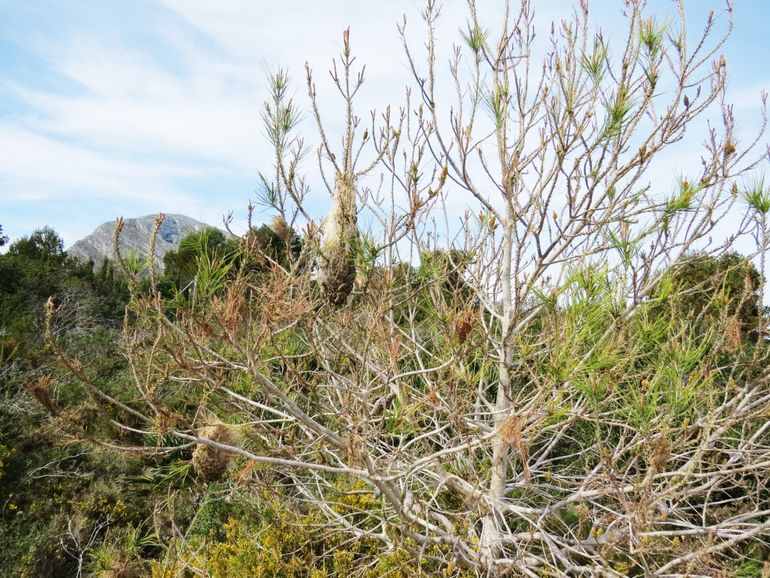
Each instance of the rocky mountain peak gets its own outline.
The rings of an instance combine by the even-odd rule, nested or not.
[[[190,234],[209,226],[204,223],[183,215],[175,214],[167,214],[160,228],[156,243],[154,254],[156,265],[163,269],[163,258],[166,253],[172,250],[177,250],[181,239]],[[114,259],[113,237],[116,224],[114,220],[104,223],[95,229],[93,233],[74,243],[67,251],[70,255],[82,260],[92,260],[98,264],[105,258]],[[121,252],[125,255],[132,252],[137,254],[142,258],[147,258],[150,238],[155,222],[156,214],[135,218],[125,219],[120,241]]]

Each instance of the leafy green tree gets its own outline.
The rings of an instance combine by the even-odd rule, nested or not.
[[[751,262],[737,252],[729,252],[720,256],[694,255],[682,259],[671,267],[653,294],[662,301],[660,307],[697,320],[704,325],[715,318],[722,317],[731,325],[734,339],[745,339],[755,344],[765,328],[766,319],[763,312],[761,289],[763,276]],[[667,295],[675,296],[666,300]]]
[[[241,243],[241,251],[239,259],[239,266],[258,271],[266,271],[270,269],[273,263],[283,267],[287,267],[298,258],[301,250],[301,240],[294,230],[290,229],[282,219],[275,219],[272,225],[263,225],[259,227],[252,227],[246,234]]]
[[[48,297],[53,296],[61,285],[62,279],[66,276],[65,267],[66,256],[63,251],[63,242],[53,230],[46,227],[18,240],[11,244],[7,252],[0,256],[0,325],[4,330],[2,338],[2,349],[5,356],[20,347],[34,350],[35,344],[41,344],[42,305]]]
[[[66,256],[63,249],[63,241],[55,231],[49,227],[45,227],[35,231],[31,235],[21,238],[9,246],[8,255],[15,255],[38,261],[51,262],[61,264]]]
[[[0,258],[0,492],[6,498],[0,510],[0,565],[9,576],[69,576],[78,574],[78,557],[85,561],[83,546],[91,539],[95,544],[104,539],[108,527],[119,528],[131,523],[140,524],[144,517],[126,489],[126,476],[140,473],[141,460],[111,455],[76,442],[82,436],[91,435],[105,424],[96,418],[93,404],[81,386],[69,387],[68,374],[57,367],[56,358],[43,342],[46,331],[45,307],[49,299],[54,310],[66,311],[49,327],[61,344],[107,390],[120,389],[125,362],[116,345],[128,295],[126,283],[106,259],[95,273],[92,262],[81,262],[66,256],[60,237],[47,226],[13,243]],[[51,419],[55,416],[65,418],[60,422]],[[63,416],[62,407],[69,407]]]
[[[227,237],[221,230],[212,227],[208,227],[190,234],[181,239],[178,250],[168,252],[164,257],[164,276],[172,281],[178,289],[185,288],[195,276],[198,270],[199,258],[204,257],[214,260],[228,260],[234,257],[237,247],[237,242]]]
[[[104,321],[114,322],[122,318],[124,306],[128,298],[127,287],[123,278],[115,275],[113,265],[106,260],[96,273],[92,262],[83,262],[69,257],[63,249],[63,241],[51,228],[45,227],[12,243],[6,253],[0,256],[0,327],[3,331],[0,341],[1,357],[20,346],[30,352],[42,345],[43,307],[48,299],[53,298],[57,307],[67,301],[78,302],[80,310],[85,314],[85,306],[94,318]]]
[[[9,239],[6,234],[5,236],[3,233],[2,225],[0,225],[0,247],[5,245],[8,241]]]

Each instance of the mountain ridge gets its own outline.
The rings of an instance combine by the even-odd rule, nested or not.
[[[166,214],[157,236],[154,254],[155,264],[162,270],[164,265],[163,258],[169,251],[178,249],[181,239],[190,234],[212,226],[181,214]],[[114,220],[101,224],[90,234],[72,244],[67,250],[68,254],[83,261],[93,260],[97,264],[105,258],[115,259],[113,240],[116,224]],[[157,215],[152,214],[139,217],[125,219],[120,238],[120,250],[125,255],[131,252],[138,254],[143,260],[148,257],[149,243]]]

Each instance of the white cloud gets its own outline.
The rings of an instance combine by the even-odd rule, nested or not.
[[[141,201],[157,197],[156,185],[161,181],[174,178],[192,178],[203,174],[190,166],[177,166],[161,163],[134,162],[95,152],[4,123],[0,121],[0,149],[5,152],[0,158],[0,174],[12,182],[26,184],[31,199],[19,198],[17,193],[10,191],[0,191],[0,199],[11,200],[40,200],[61,197],[63,192],[82,198],[126,196]],[[186,198],[182,195],[176,195],[181,201]]]
[[[163,68],[148,55],[133,51],[123,52],[119,46],[101,47],[80,43],[68,55],[52,63],[57,72],[77,83],[80,89],[73,93],[50,93],[14,85],[10,88],[38,113],[26,119],[27,126],[38,131],[84,141],[108,151],[131,152],[149,157],[160,153],[171,156],[188,155],[244,170],[255,169],[260,149],[257,91],[254,83],[233,90],[232,74],[201,62],[188,62],[186,71],[171,71]]]

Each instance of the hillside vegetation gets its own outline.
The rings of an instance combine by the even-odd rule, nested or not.
[[[770,574],[770,381],[768,311],[763,307],[770,242],[770,190],[757,172],[766,117],[763,109],[754,135],[739,137],[726,95],[727,62],[720,52],[732,29],[732,8],[705,15],[703,30],[688,30],[683,1],[673,19],[655,16],[642,0],[625,1],[626,32],[614,46],[591,25],[587,0],[550,29],[544,59],[532,5],[524,0],[487,14],[470,1],[467,23],[449,57],[436,53],[441,20],[432,0],[422,13],[424,41],[413,44],[405,21],[399,26],[413,82],[405,102],[369,116],[356,113],[356,97],[365,80],[346,30],[330,75],[341,111],[333,121],[321,115],[314,72],[307,69],[308,111],[319,149],[307,151],[287,73],[273,72],[262,118],[276,163],[260,180],[259,205],[271,224],[256,227],[250,203],[247,228],[232,238],[208,228],[185,238],[159,269],[120,249],[125,220],[116,220],[115,260],[96,264],[72,260],[50,228],[13,242],[0,260],[0,318],[3,385],[0,478],[3,493],[0,562],[16,576],[278,577],[375,576],[761,577]],[[701,162],[668,184],[658,178],[673,145],[682,141],[701,148]],[[325,185],[329,208],[322,220],[313,214],[311,181]],[[146,254],[152,255],[166,217],[156,216]]]

